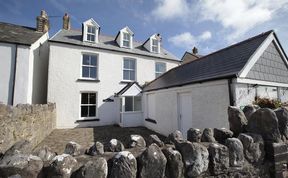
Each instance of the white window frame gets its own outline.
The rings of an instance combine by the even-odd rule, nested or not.
[[[96,42],[96,34],[97,30],[96,26],[88,25],[87,24],[87,29],[86,38],[88,42]],[[88,35],[91,35],[89,36],[93,35],[94,36],[94,40],[90,40],[88,39]],[[95,32],[96,33],[90,32],[89,33],[89,28],[94,28]]]
[[[99,56],[98,54],[92,53],[82,53],[81,57],[80,74],[81,76],[80,77],[81,79],[90,80],[98,80],[99,78],[98,73],[99,59],[98,61]],[[89,76],[90,77],[83,77],[83,67],[89,67],[96,68],[96,78],[93,78]],[[83,64],[84,55],[91,56],[95,56],[96,58],[96,63],[95,67],[94,65],[89,65]],[[90,76],[90,71],[89,74]]]
[[[151,51],[155,53],[158,53],[159,51],[158,47],[159,49],[159,41],[157,39],[153,39],[152,37],[151,41],[152,39],[151,46]],[[156,44],[153,44],[154,41],[156,41]],[[156,51],[153,49],[156,48]]]
[[[130,34],[126,32],[122,32],[123,38],[122,42],[122,46],[126,48],[130,48],[131,44],[131,34]],[[128,46],[126,46],[125,47],[124,42],[128,42]],[[128,39],[125,39],[125,35],[129,36],[128,37]]]
[[[167,64],[164,62],[155,62],[155,78],[159,77],[160,76],[167,71]],[[164,64],[165,66],[165,71],[163,72],[157,71],[157,64]],[[157,75],[158,75],[158,76],[157,77]]]
[[[137,60],[135,58],[131,58],[125,57],[123,58],[122,71],[122,80],[125,81],[131,82],[132,81],[137,81]],[[129,71],[134,71],[134,73],[135,77],[134,75],[135,80],[125,79],[124,78],[124,70]],[[135,69],[129,69],[124,67],[125,60],[134,60],[135,64]]]
[[[122,97],[121,98],[120,104],[121,103],[122,103],[121,112],[122,113],[130,113],[134,112],[132,113],[138,112],[142,112],[142,103],[143,105],[142,101],[142,97],[140,96],[124,96]],[[132,111],[127,111],[125,110],[126,104],[126,97],[132,97]],[[140,110],[135,110],[135,98],[138,97],[141,99],[141,106]]]
[[[81,91],[80,94],[79,99],[80,97],[79,108],[80,108],[79,117],[82,120],[89,119],[93,119],[98,118],[98,106],[97,108],[98,104],[98,92],[94,91]],[[82,104],[82,94],[85,94],[83,93],[88,93],[88,94],[92,93],[95,94],[96,99],[95,97],[95,99],[96,103],[94,104]],[[81,112],[82,114],[82,109],[81,107],[84,106],[88,106],[88,114],[89,112],[89,106],[94,106],[96,107],[95,112],[95,116],[87,117],[82,117]]]

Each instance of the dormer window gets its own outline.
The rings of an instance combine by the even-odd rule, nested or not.
[[[145,49],[152,53],[160,53],[161,51],[160,52],[161,48],[160,50],[161,35],[159,34],[155,34],[153,35],[145,41],[143,45]]]
[[[129,48],[130,48],[130,34],[125,32],[123,32],[123,46]]]
[[[87,26],[87,41],[94,42],[95,42],[96,32],[96,27],[94,26]]]
[[[83,41],[94,43],[98,43],[98,36],[100,28],[100,27],[92,18],[82,23],[83,27],[82,29],[83,29],[82,33],[83,37]]]
[[[152,52],[158,53],[158,42],[159,44],[158,40],[154,39],[152,39]]]

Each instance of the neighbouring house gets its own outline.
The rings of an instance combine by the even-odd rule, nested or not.
[[[48,41],[49,37],[48,32],[49,24],[47,15],[45,11],[41,11],[41,15],[37,17],[37,27],[33,28],[1,22],[0,23],[0,95],[0,102],[5,104],[14,105],[20,103],[39,104],[46,103],[47,93],[48,56],[49,54]]]
[[[102,34],[100,30],[100,25],[92,19],[83,22],[81,30],[71,30],[70,25],[69,14],[65,14],[63,18],[63,28],[52,37],[49,41],[50,47],[48,79],[48,102],[56,102],[57,114],[57,128],[65,128],[117,124],[124,126],[138,126],[143,125],[142,96],[142,86],[158,77],[168,70],[179,65],[180,61],[169,52],[162,48],[160,34],[155,34],[150,37],[143,43],[134,40],[134,32],[127,26],[120,30],[116,36],[107,36]]]
[[[202,57],[202,56],[198,54],[198,50],[195,46],[192,50],[192,53],[187,51],[185,52],[182,58],[181,63],[182,64],[184,64],[198,59]]]
[[[253,103],[256,96],[278,99],[284,102],[288,101],[288,78],[287,57],[274,31],[269,31],[215,52],[172,69],[147,85],[143,90],[143,108],[146,127],[166,135],[177,129],[185,133],[190,127],[199,128],[217,128],[228,127],[227,108],[230,105],[242,106]]]

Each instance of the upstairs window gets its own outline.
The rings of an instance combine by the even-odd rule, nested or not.
[[[97,107],[97,93],[81,93],[81,107],[80,105],[81,113],[81,118],[87,118],[96,117]]]
[[[158,53],[158,42],[159,44],[158,40],[154,39],[152,39],[152,52]]]
[[[134,59],[125,58],[123,64],[123,80],[135,81],[136,77],[136,60]]]
[[[98,75],[97,77],[97,67],[98,69],[97,65],[98,61],[97,60],[97,55],[95,55],[83,54],[82,61],[82,78],[91,79],[95,79],[93,80],[97,79]]]
[[[166,63],[160,62],[156,62],[155,65],[155,76],[156,78],[160,76],[161,75],[166,72]]]
[[[123,46],[129,48],[130,48],[130,34],[128,33],[123,32]]]
[[[87,41],[94,42],[95,42],[96,38],[95,39],[96,35],[96,27],[94,26],[87,26]]]

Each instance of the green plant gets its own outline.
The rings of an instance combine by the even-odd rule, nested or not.
[[[253,104],[257,105],[262,108],[267,108],[274,109],[278,108],[282,106],[282,104],[280,100],[265,98],[255,97],[255,102],[254,100]]]

